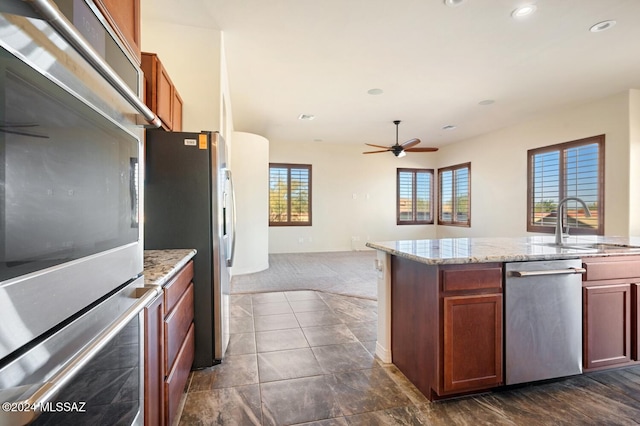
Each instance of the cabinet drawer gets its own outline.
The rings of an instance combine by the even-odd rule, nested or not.
[[[583,265],[587,272],[583,276],[583,281],[591,281],[636,278],[640,278],[640,257],[635,256],[631,258],[623,258],[619,257],[613,258],[589,258],[583,259]]]
[[[170,372],[165,382],[165,396],[166,424],[170,425],[176,416],[177,410],[181,400],[194,358],[194,325],[192,324],[178,354],[174,367]]]
[[[166,371],[170,370],[174,362],[192,322],[194,317],[194,287],[192,283],[184,293],[182,298],[178,301],[175,307],[165,319],[165,325]]]
[[[446,292],[456,291],[494,289],[499,290],[502,288],[502,269],[500,265],[496,264],[491,266],[483,265],[482,267],[474,266],[470,267],[467,265],[455,267],[446,267],[441,270],[442,290]]]
[[[182,270],[178,272],[174,278],[164,287],[165,307],[165,312],[170,313],[178,301],[181,297],[193,278],[194,270],[193,261],[190,261]]]

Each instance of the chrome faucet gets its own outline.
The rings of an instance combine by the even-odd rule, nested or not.
[[[586,212],[587,217],[591,217],[591,213],[588,207],[585,202],[581,199],[577,197],[565,197],[558,203],[557,210],[557,218],[555,230],[555,245],[562,245],[563,223],[563,206],[569,201],[575,201],[581,203],[584,208]]]

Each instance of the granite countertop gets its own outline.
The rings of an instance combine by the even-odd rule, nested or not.
[[[572,236],[565,240],[564,244],[569,247],[558,247],[552,246],[555,240],[554,236],[534,236],[517,238],[459,238],[416,240],[406,240],[366,243],[368,247],[401,257],[427,264],[454,264],[500,262],[543,260],[580,258],[591,256],[603,256],[640,254],[640,237],[629,237]],[[588,248],[583,246],[606,243],[607,247]]]
[[[144,280],[145,286],[164,286],[172,276],[188,263],[195,255],[197,251],[194,249],[167,249],[163,250],[144,250]]]

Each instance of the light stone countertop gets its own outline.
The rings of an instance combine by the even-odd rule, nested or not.
[[[164,286],[169,281],[171,277],[189,262],[195,255],[197,251],[194,249],[168,249],[164,250],[144,250],[144,280],[145,286]]]
[[[640,254],[640,237],[570,236],[564,241],[564,245],[611,244],[606,248],[586,248],[557,247],[551,246],[555,240],[554,235],[513,238],[457,238],[389,241],[385,242],[371,242],[366,244],[368,247],[400,257],[427,264],[455,264],[524,261],[581,258],[592,256],[635,255]],[[627,246],[638,246],[631,249]]]

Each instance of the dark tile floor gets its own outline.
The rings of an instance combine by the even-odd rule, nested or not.
[[[376,337],[376,301],[312,291],[287,291],[232,296],[230,345],[224,363],[192,373],[179,425],[289,425],[296,424],[325,425],[568,425],[623,425],[640,424],[640,368],[636,367],[580,376],[555,382],[441,402],[431,403],[392,365],[381,364],[373,356]]]

